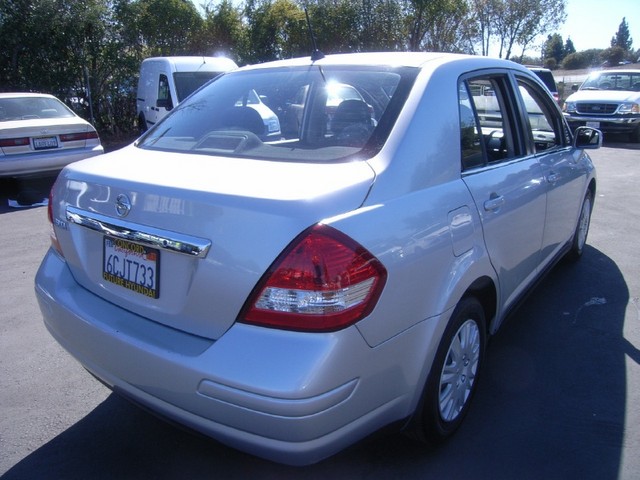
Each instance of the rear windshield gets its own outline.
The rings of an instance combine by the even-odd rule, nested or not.
[[[46,118],[56,118],[71,117],[76,116],[66,106],[56,99],[44,97],[17,97],[12,98],[0,98],[0,122],[7,121],[24,120]]]
[[[414,68],[370,67],[329,67],[308,66],[291,68],[276,68],[238,71],[223,75],[190,97],[140,140],[138,147],[147,149],[274,160],[322,162],[339,161],[355,155],[370,156],[380,149],[389,133],[415,79],[418,70]]]
[[[534,72],[543,82],[548,89],[552,92],[557,92],[556,84],[553,75],[550,71],[542,70],[535,70]]]

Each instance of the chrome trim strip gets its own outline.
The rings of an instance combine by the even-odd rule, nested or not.
[[[66,219],[70,222],[110,236],[140,243],[153,247],[200,258],[204,258],[212,245],[209,240],[145,226],[128,223],[94,212],[88,212],[72,206],[66,206]]]

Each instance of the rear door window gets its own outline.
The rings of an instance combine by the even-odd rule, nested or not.
[[[516,157],[522,153],[517,138],[513,112],[510,106],[512,101],[509,92],[509,84],[507,75],[490,75],[485,77],[473,78],[460,82],[459,89],[460,132],[463,168],[468,169],[489,164],[496,164]]]

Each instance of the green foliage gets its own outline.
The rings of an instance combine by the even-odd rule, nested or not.
[[[548,36],[543,48],[544,53],[545,63],[553,58],[554,65],[558,65],[562,61],[565,56],[565,52],[563,39],[561,35],[555,33]]]
[[[29,90],[52,93],[82,110],[82,115],[93,121],[101,132],[128,132],[134,129],[137,77],[141,61],[146,57],[160,55],[227,55],[240,64],[310,55],[312,47],[304,10],[308,11],[319,49],[326,54],[343,52],[424,50],[489,54],[489,46],[499,44],[501,56],[509,58],[516,44],[522,48],[521,61],[526,48],[539,36],[551,32],[564,20],[566,0],[243,0],[201,0],[204,4],[199,10],[191,0],[0,0],[0,90],[19,91]],[[601,58],[577,53],[568,39],[563,49],[564,65],[602,63]],[[615,40],[617,45],[632,46],[624,18]],[[554,48],[551,57],[557,62],[562,60]]]
[[[601,54],[603,50],[599,49],[591,49],[584,51],[578,52],[567,55],[563,61],[562,66],[565,69],[571,70],[576,69],[585,69],[590,67],[599,66],[601,63]]]
[[[614,66],[617,65],[624,60],[626,52],[622,47],[618,46],[614,46],[610,48],[603,51],[601,55],[603,62],[610,66]]]
[[[576,50],[572,41],[570,38],[567,38],[564,48],[564,54],[565,56],[571,54],[576,53]]]
[[[623,17],[622,21],[615,36],[611,39],[611,47],[618,47],[626,52],[631,50],[633,41],[630,35],[628,25],[626,21],[626,17]]]

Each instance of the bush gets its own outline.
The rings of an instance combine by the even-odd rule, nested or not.
[[[596,49],[589,50],[573,53],[566,56],[563,61],[562,66],[563,68],[568,70],[583,69],[593,66],[599,66],[602,61],[600,57],[602,50]]]

